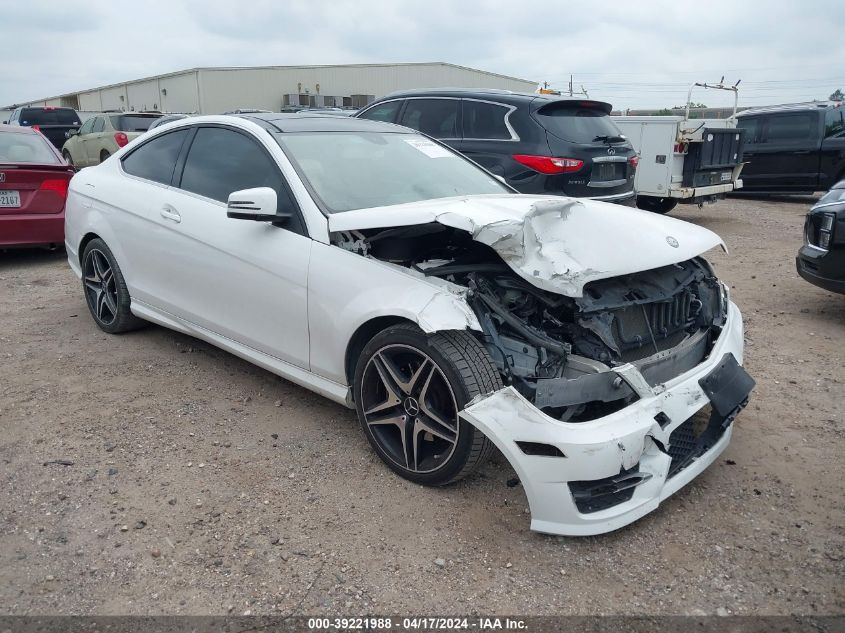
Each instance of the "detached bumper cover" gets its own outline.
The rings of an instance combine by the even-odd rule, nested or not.
[[[510,386],[473,402],[459,415],[482,431],[494,442],[514,467],[525,490],[531,510],[531,530],[560,535],[594,535],[621,528],[658,507],[659,503],[689,482],[715,461],[730,442],[733,419],[746,403],[754,381],[740,367],[743,356],[743,328],[740,310],[731,302],[725,326],[706,361],[664,384],[651,387],[636,367],[629,364],[613,370],[638,394],[640,399],[624,409],[597,420],[580,423],[561,422],[542,413]],[[564,456],[526,454],[516,442],[554,445]],[[709,405],[713,412],[708,417],[703,409]]]

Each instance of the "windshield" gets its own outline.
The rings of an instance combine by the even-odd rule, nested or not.
[[[605,142],[608,137],[616,137],[622,134],[604,110],[593,107],[580,107],[577,102],[555,102],[538,110],[535,116],[544,128],[550,133],[560,138],[574,143],[587,144],[595,142]]]
[[[46,141],[41,135],[35,134],[11,133],[0,133],[0,163],[8,164],[13,163],[58,164],[59,160]]]
[[[112,126],[117,130],[125,132],[140,132],[147,131],[152,123],[160,117],[157,115],[147,116],[149,115],[117,115],[111,117]]]
[[[81,122],[77,114],[73,109],[65,108],[58,109],[26,108],[20,112],[20,123],[27,126],[36,125],[81,125]]]
[[[510,193],[512,192],[493,177],[453,152],[420,135],[372,132],[311,132],[274,135],[291,160],[295,163],[329,212],[334,213],[370,207],[386,206],[454,196]]]

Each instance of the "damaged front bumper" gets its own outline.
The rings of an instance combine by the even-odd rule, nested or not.
[[[561,535],[594,535],[621,528],[655,509],[658,504],[697,476],[721,454],[730,441],[733,419],[746,402],[754,381],[741,369],[744,343],[741,311],[730,302],[726,322],[707,359],[694,368],[662,384],[652,387],[635,366],[629,364],[612,369],[640,396],[638,400],[622,410],[590,422],[564,423],[544,414],[510,386],[470,403],[459,415],[485,433],[503,453],[517,472],[529,500],[532,530]],[[705,408],[713,410],[708,417]]]

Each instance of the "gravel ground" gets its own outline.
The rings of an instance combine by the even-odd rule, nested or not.
[[[60,253],[33,251],[0,252],[0,568],[0,614],[429,614],[468,613],[533,614],[842,614],[845,610],[845,538],[843,498],[843,384],[845,377],[845,298],[808,285],[795,274],[794,260],[809,199],[728,200],[711,207],[679,210],[673,214],[717,231],[732,251],[709,254],[746,317],[747,367],[758,383],[750,405],[739,417],[731,446],[716,464],[646,518],[612,534],[586,538],[551,537],[530,532],[525,493],[505,485],[513,470],[499,457],[470,479],[446,489],[424,489],[396,477],[371,452],[352,412],[206,344],[155,326],[120,337],[98,331],[88,314],[79,285]]]

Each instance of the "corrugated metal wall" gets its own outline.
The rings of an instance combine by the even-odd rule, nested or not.
[[[410,65],[364,65],[315,67],[311,66],[244,69],[216,69],[200,70],[200,83],[202,98],[202,113],[207,114],[218,113],[238,108],[256,108],[277,111],[282,107],[283,94],[304,93],[343,96],[355,94],[370,94],[377,98],[398,90],[441,87],[492,88],[520,91],[532,91],[537,87],[533,82],[508,78],[479,71],[443,64],[414,64]]]
[[[441,87],[492,88],[520,91],[534,91],[535,82],[506,77],[472,69],[440,63],[422,64],[394,64],[208,69],[192,70],[86,91],[60,98],[31,102],[31,105],[74,105],[66,102],[77,97],[75,109],[87,111],[122,110],[158,110],[170,112],[213,114],[240,108],[255,108],[278,111],[282,108],[284,94],[303,93],[333,96],[372,95],[377,98],[398,90]]]
[[[85,92],[79,94],[79,108],[83,110],[97,111],[110,110],[158,110],[172,112],[195,112],[199,110],[197,76],[195,70],[184,73],[148,79]]]

